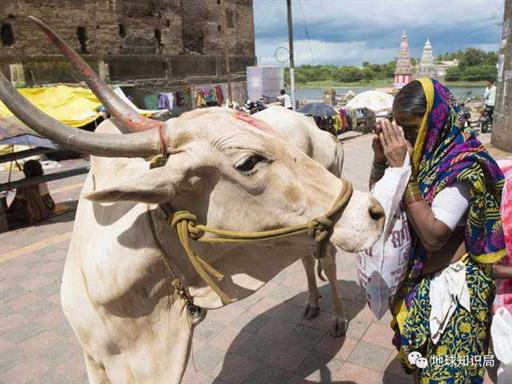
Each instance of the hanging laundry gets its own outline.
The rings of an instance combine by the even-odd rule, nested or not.
[[[351,127],[352,129],[356,129],[357,127],[357,114],[356,109],[349,109],[349,111],[351,119]]]
[[[172,110],[173,108],[174,101],[174,97],[173,93],[168,92],[170,93],[160,93],[159,95],[158,104],[158,108],[161,109],[165,109]]]
[[[203,90],[203,95],[205,99],[208,106],[216,106],[218,105],[217,100],[216,93],[214,89],[206,88],[204,89]]]
[[[175,94],[176,104],[178,107],[182,107],[184,104],[184,92],[180,91],[177,91]]]
[[[144,108],[147,110],[154,110],[158,109],[158,99],[159,99],[158,95],[152,94],[148,94],[144,96]]]
[[[334,130],[336,135],[340,134],[342,131],[342,121],[339,115],[338,114],[334,116]]]
[[[223,95],[222,88],[220,85],[216,85],[215,88],[216,95],[218,104],[220,106],[222,106],[224,99]]]
[[[193,96],[196,102],[197,108],[216,106],[221,106],[224,100],[222,89],[220,85],[210,88],[209,87],[195,88]]]
[[[183,105],[186,106],[188,106],[192,105],[193,96],[192,89],[190,86],[186,86],[188,87],[184,87],[182,93],[181,93]]]
[[[348,121],[348,115],[346,110],[344,109],[340,109],[339,113],[342,123],[342,130],[343,132],[348,130],[350,126],[349,122]]]
[[[206,99],[205,99],[203,90],[195,88],[194,91],[194,97],[196,102],[196,106],[199,108],[206,107]]]

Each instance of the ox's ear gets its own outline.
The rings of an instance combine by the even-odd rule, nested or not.
[[[164,166],[159,168],[149,169],[138,175],[127,179],[114,186],[87,193],[83,196],[89,200],[105,202],[130,201],[148,203],[162,203],[170,201],[176,194],[185,179],[185,170],[181,169],[170,169]]]

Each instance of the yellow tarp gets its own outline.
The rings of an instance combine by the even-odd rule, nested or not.
[[[17,90],[40,110],[70,127],[81,127],[97,119],[100,115],[96,110],[101,104],[94,94],[88,89],[77,87],[71,87],[63,85],[43,88],[21,88]],[[13,115],[2,102],[0,102],[0,117],[8,117]]]

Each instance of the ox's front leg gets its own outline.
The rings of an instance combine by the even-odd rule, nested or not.
[[[319,315],[320,311],[319,304],[321,297],[317,284],[315,274],[315,261],[314,257],[310,254],[301,258],[306,274],[308,286],[308,298],[305,307],[303,315],[303,319],[309,320],[314,318]]]
[[[320,260],[322,268],[329,282],[332,300],[332,323],[331,334],[335,337],[341,337],[345,336],[346,331],[348,324],[343,304],[337,285],[336,270],[335,249],[329,246],[325,257]]]

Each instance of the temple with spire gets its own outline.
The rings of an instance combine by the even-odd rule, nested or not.
[[[427,38],[420,61],[419,66],[418,73],[418,77],[426,77],[435,79],[437,75],[437,70],[434,61],[432,46],[430,42],[429,38]]]
[[[400,53],[396,64],[396,68],[394,74],[394,86],[397,88],[401,88],[408,83],[413,80],[412,70],[412,66],[409,54],[408,47],[408,42],[407,35],[405,31],[403,31],[401,39],[400,49]]]

